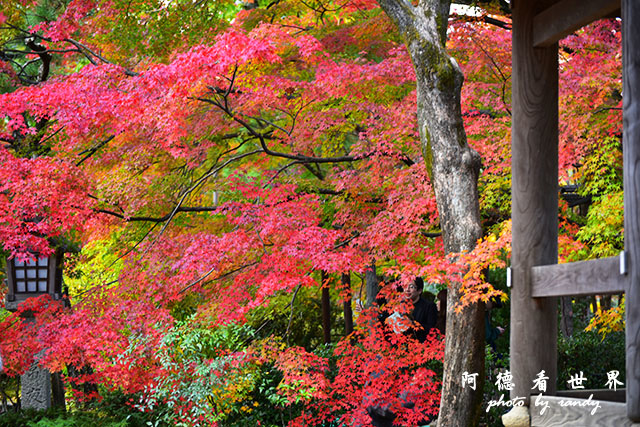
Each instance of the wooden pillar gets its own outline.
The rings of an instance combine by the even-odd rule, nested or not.
[[[625,249],[628,262],[630,279],[626,295],[626,394],[627,416],[634,422],[640,421],[640,200],[640,35],[640,3],[636,0],[622,0],[623,71],[623,127],[624,197],[624,214]]]
[[[547,394],[555,394],[557,371],[557,298],[531,298],[531,267],[557,263],[558,205],[558,54],[557,43],[545,48],[533,48],[532,28],[534,15],[548,5],[545,1],[518,1],[512,2],[513,23],[512,38],[513,65],[512,76],[512,221],[513,238],[512,245],[512,271],[510,340],[511,344],[510,370],[513,376],[514,388],[511,393],[512,398],[529,396],[532,392],[533,381],[542,369],[548,377]]]

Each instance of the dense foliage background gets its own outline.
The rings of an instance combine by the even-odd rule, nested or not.
[[[378,323],[377,303],[353,314],[357,301],[373,301],[371,271],[377,274],[389,311],[409,312],[395,288],[424,276],[427,290],[437,294],[465,264],[465,295],[460,305],[496,297],[509,300],[502,276],[509,261],[510,225],[510,18],[497,6],[466,10],[449,18],[448,47],[466,74],[461,107],[470,144],[481,154],[480,203],[485,235],[476,250],[454,262],[443,252],[437,209],[429,177],[430,161],[421,151],[416,122],[415,73],[402,40],[374,1],[281,1],[241,3],[221,1],[24,0],[2,4],[0,11],[0,141],[0,238],[5,255],[22,259],[60,249],[66,251],[65,280],[70,308],[42,297],[21,307],[35,314],[36,324],[19,322],[19,313],[0,312],[0,351],[9,377],[23,372],[43,348],[42,365],[67,377],[69,409],[98,411],[107,425],[179,424],[188,425],[336,425],[369,421],[366,408],[388,405],[405,425],[415,425],[437,412],[443,344],[440,336],[421,344]],[[620,21],[608,20],[590,25],[561,41],[560,144],[560,185],[575,185],[580,195],[591,196],[590,207],[562,205],[560,255],[563,262],[618,254],[622,247],[621,94]],[[559,382],[566,380],[575,348],[614,349],[599,344],[597,332],[580,332],[597,312],[593,325],[604,333],[622,328],[619,298],[580,303],[560,316],[587,318],[563,341]],[[502,338],[487,368],[506,368],[507,338]],[[16,402],[15,383],[3,376],[6,401]],[[508,311],[494,311],[494,323],[508,328]],[[75,425],[63,413],[52,425]],[[17,420],[21,414],[4,414],[0,420]]]

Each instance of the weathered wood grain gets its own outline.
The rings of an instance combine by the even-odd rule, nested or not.
[[[626,367],[627,409],[629,418],[635,421],[640,421],[640,0],[622,0],[623,72],[623,160],[624,166],[625,246],[629,268],[630,279],[626,296]]]
[[[601,259],[554,265],[532,267],[532,297],[564,296],[575,296],[599,294],[610,294],[624,292],[629,279],[629,275],[620,275],[619,256]]]
[[[563,397],[547,396],[543,396],[542,400],[547,401],[549,405],[546,409],[543,414],[540,414],[544,405],[534,406],[535,399],[532,395],[532,405],[530,409],[531,415],[531,427],[589,427],[593,426],[604,427],[621,427],[632,426],[633,424],[626,416],[626,407],[624,403],[597,401],[598,407],[592,415],[595,406],[561,406],[562,402],[569,402],[584,403],[588,399],[574,399]],[[596,399],[591,399],[591,402],[595,403]]]
[[[533,49],[533,16],[552,2],[512,2],[513,31],[512,115],[512,273],[510,339],[511,345],[510,369],[513,375],[515,387],[511,392],[512,397],[530,395],[531,380],[543,369],[550,378],[549,385],[555,390],[547,390],[551,395],[555,392],[556,367],[557,303],[555,298],[531,299],[531,266],[557,263],[558,205],[558,61],[557,44],[544,48]]]
[[[536,15],[534,18],[534,47],[545,47],[550,46],[583,26],[608,15],[620,9],[621,4],[619,0],[562,0]]]

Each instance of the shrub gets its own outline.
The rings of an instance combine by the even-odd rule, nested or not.
[[[569,389],[568,381],[572,375],[578,374],[581,370],[586,378],[585,388],[606,388],[608,371],[616,370],[620,372],[619,381],[625,383],[625,331],[610,332],[604,339],[595,331],[578,330],[572,336],[567,338],[560,334],[558,341],[558,389]]]

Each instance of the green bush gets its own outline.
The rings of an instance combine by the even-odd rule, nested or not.
[[[130,427],[126,419],[101,418],[99,414],[91,412],[66,412],[57,408],[53,408],[45,411],[29,410],[23,410],[16,412],[8,412],[0,415],[0,427],[15,427],[19,426],[30,427],[84,427],[90,425],[96,427]]]
[[[480,426],[493,427],[502,427],[501,416],[512,408],[498,407],[492,407],[488,412],[487,410],[490,400],[499,400],[501,394],[504,394],[504,400],[510,400],[509,391],[499,390],[496,384],[497,378],[497,373],[509,370],[509,359],[508,352],[504,353],[493,352],[495,351],[487,344],[485,355],[485,370],[486,374],[483,392],[482,412],[480,422]]]
[[[169,424],[157,420],[163,418],[159,411],[143,413],[132,407],[128,403],[132,397],[137,400],[136,396],[128,395],[118,391],[108,391],[100,388],[101,399],[88,402],[82,409],[75,407],[72,400],[67,401],[68,411],[58,408],[51,408],[45,411],[40,411],[29,409],[8,412],[0,414],[0,427],[84,427],[88,426],[95,427],[152,427],[168,426]]]
[[[131,427],[168,426],[168,424],[156,423],[146,420],[144,415],[131,414],[129,410],[123,406],[121,415],[106,415],[98,411],[89,411],[65,412],[58,409],[52,409],[45,411],[27,410],[23,410],[16,412],[8,412],[0,415],[0,427],[85,427],[89,426],[96,427]]]
[[[581,370],[586,378],[585,388],[592,388],[597,389],[606,388],[608,371],[616,370],[620,373],[618,380],[625,383],[625,331],[609,333],[604,339],[595,331],[578,330],[570,337],[566,338],[560,334],[558,340],[558,390],[570,389],[568,382],[572,375],[579,374]]]

